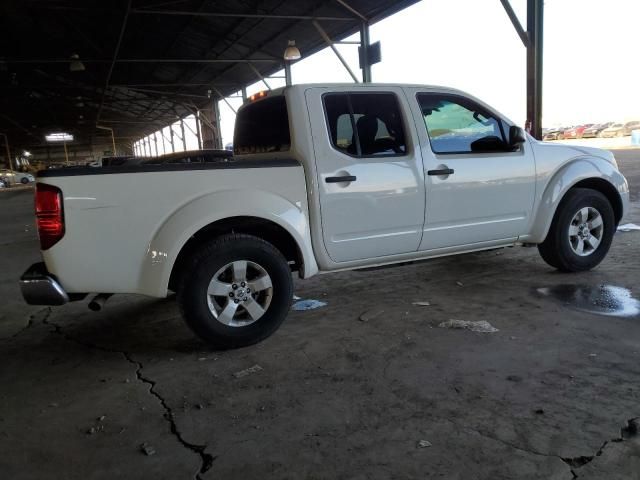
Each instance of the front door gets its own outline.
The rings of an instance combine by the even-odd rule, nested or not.
[[[307,90],[306,94],[313,136],[324,245],[330,258],[337,263],[418,251],[422,233],[425,199],[423,166],[420,154],[411,140],[415,125],[403,91],[399,88],[385,87],[383,91],[374,88],[355,91],[315,88]]]
[[[535,163],[532,149],[527,140],[515,150],[508,148],[509,124],[485,106],[465,96],[413,88],[409,95],[416,118],[425,168],[426,188],[426,209],[424,231],[420,249],[427,250],[449,247],[472,248],[484,242],[513,241],[526,232],[533,206],[535,193]]]

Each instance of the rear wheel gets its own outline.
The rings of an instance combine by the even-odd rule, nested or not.
[[[208,244],[199,252],[193,256],[183,272],[177,295],[177,299],[185,321],[198,336],[210,345],[217,348],[233,348],[251,345],[268,337],[278,328],[288,313],[293,293],[293,283],[289,266],[282,254],[272,245],[257,237],[240,234],[231,234],[219,237]]]
[[[21,183],[24,184],[30,183],[29,182],[28,178],[24,177],[21,179]]]
[[[597,191],[589,189],[577,188],[569,190],[561,202],[554,216],[551,227],[544,242],[538,245],[539,252],[544,260],[550,265],[562,271],[569,272],[575,272],[589,270],[598,265],[605,257],[610,247],[615,229],[615,218],[612,206],[604,195]]]

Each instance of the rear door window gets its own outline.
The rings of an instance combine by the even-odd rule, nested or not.
[[[406,155],[406,142],[399,103],[394,93],[333,93],[324,95],[323,100],[330,140],[333,147],[337,150],[352,156],[361,157],[390,156]]]
[[[237,114],[234,132],[234,139],[233,146],[235,154],[251,154],[289,151],[291,141],[287,106],[285,96],[279,95],[261,100],[243,107]]]

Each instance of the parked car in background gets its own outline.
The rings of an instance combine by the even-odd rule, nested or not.
[[[606,123],[596,124],[589,127],[585,129],[582,135],[582,138],[593,138],[601,136],[601,132],[607,128],[613,125],[613,122],[608,122]]]
[[[35,177],[31,174],[17,171],[13,171],[6,169],[0,169],[0,177],[6,178],[9,183],[17,184],[18,183],[27,184],[31,182],[35,182]]]
[[[624,124],[624,128],[623,128],[625,136],[629,136],[633,130],[640,130],[640,121],[631,121]]]
[[[583,137],[583,133],[587,128],[592,126],[592,124],[587,124],[583,125],[579,125],[569,129],[563,132],[564,138],[571,139],[579,139]]]
[[[543,135],[543,140],[561,140],[565,138],[564,135],[565,128],[563,127],[557,127],[559,128],[554,128],[548,129],[546,133],[544,134]]]
[[[616,123],[603,130],[600,135],[603,138],[621,137],[624,136],[624,124],[620,123]]]

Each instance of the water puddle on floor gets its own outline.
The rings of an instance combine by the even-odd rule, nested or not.
[[[539,288],[535,292],[545,297],[549,297],[561,302],[567,306],[576,310],[580,311],[609,316],[628,317],[632,317],[640,315],[640,301],[633,297],[628,289],[621,287],[610,285],[600,285],[596,286],[580,285],[556,285],[558,286]]]

